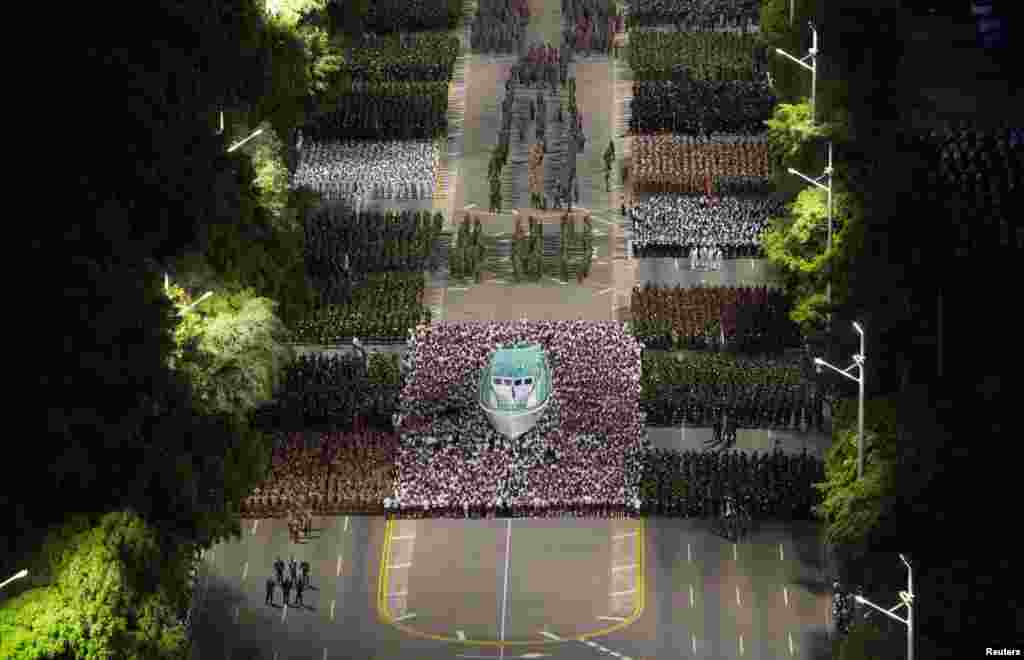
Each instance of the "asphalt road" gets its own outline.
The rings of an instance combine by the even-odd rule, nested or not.
[[[762,523],[736,545],[712,534],[707,521],[656,519],[646,521],[644,539],[644,607],[638,618],[625,628],[581,641],[572,638],[566,622],[550,621],[545,632],[537,631],[536,645],[520,636],[515,645],[482,645],[420,638],[383,621],[377,612],[381,555],[387,522],[381,518],[317,518],[313,538],[298,545],[290,543],[283,520],[243,521],[243,538],[217,546],[204,561],[209,586],[194,625],[196,658],[349,659],[548,657],[569,660],[611,657],[622,658],[809,659],[826,657],[829,594],[823,579],[822,550],[814,524]],[[277,555],[310,561],[313,590],[304,594],[305,607],[283,607],[279,590],[273,607],[264,604],[265,583]],[[522,545],[552,521],[513,520],[512,561],[519,572],[532,570],[528,562],[544,562],[544,552],[528,554]],[[468,550],[455,544],[445,548],[430,545],[432,565],[440,561],[457,571]],[[437,587],[437,594],[418,594],[419,608],[433,596],[450,609],[455,586]],[[495,542],[495,590],[501,590],[505,545]],[[510,590],[519,594],[508,608],[513,618],[530,598],[520,583]],[[411,525],[424,529],[439,522],[416,521]],[[609,526],[609,521],[593,520],[593,526]],[[564,545],[563,552],[587,552]],[[501,521],[479,521],[493,526]]]

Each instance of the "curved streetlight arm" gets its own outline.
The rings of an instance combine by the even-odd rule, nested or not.
[[[811,178],[792,168],[788,168],[788,172],[801,178],[820,189],[828,191],[830,186],[820,183],[820,179],[824,179],[831,175],[831,171],[827,171],[822,176],[817,179]]]
[[[855,596],[855,600],[860,603],[865,604],[905,625],[909,625],[907,620],[897,616],[892,611],[907,605],[905,602],[895,606],[890,610],[886,610],[878,606],[861,596]]]
[[[804,61],[808,58],[812,57],[817,53],[811,53],[803,58],[797,58],[793,56],[781,49],[777,48],[776,47],[775,52],[786,57],[808,70],[813,72],[814,67],[808,64]]]
[[[815,358],[814,363],[820,365],[825,366],[842,375],[856,382],[860,383],[860,377],[853,376],[848,372],[855,368],[863,369],[863,358],[860,356],[855,356],[855,363],[843,371],[820,358]]]
[[[28,571],[26,569],[22,569],[22,570],[0,584],[0,588],[2,588],[8,584],[14,581],[25,577],[28,575]]]

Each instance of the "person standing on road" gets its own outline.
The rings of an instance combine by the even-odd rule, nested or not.
[[[304,589],[303,582],[300,580],[295,583],[296,591],[296,605],[301,606],[303,605],[302,597]]]
[[[277,580],[278,584],[283,583],[284,577],[284,571],[285,565],[282,559],[279,556],[274,563],[274,569],[277,576]]]
[[[266,584],[266,593],[265,604],[273,605],[273,599],[276,583],[276,582],[272,577],[268,577]]]
[[[292,556],[289,561],[289,566],[288,564],[290,578],[293,583],[297,580],[297,564],[295,560],[294,556]]]
[[[289,603],[290,594],[292,586],[292,582],[290,579],[286,578],[282,584],[282,587],[284,599],[284,604],[287,606]]]
[[[309,586],[309,575],[310,565],[307,560],[303,560],[300,565],[301,578],[301,582],[308,586]]]

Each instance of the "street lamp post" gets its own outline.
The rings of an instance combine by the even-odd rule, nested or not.
[[[865,380],[864,365],[865,359],[865,336],[862,328],[857,322],[853,322],[853,326],[860,336],[860,353],[853,356],[854,363],[845,370],[841,370],[820,358],[815,358],[814,363],[819,366],[825,366],[858,383],[859,387],[858,418],[858,460],[857,465],[858,479],[863,478],[864,460],[864,414]],[[849,373],[854,368],[858,368],[858,377],[853,376]]]
[[[778,48],[775,49],[777,53],[788,58],[811,72],[812,76],[812,82],[810,102],[813,122],[816,118],[815,111],[816,87],[816,78],[818,47],[818,35],[812,21],[807,22],[812,32],[812,46],[803,58],[796,58],[783,50]],[[804,61],[808,59],[812,60],[810,64]]]
[[[14,581],[25,577],[28,575],[28,571],[26,569],[22,569],[22,570],[0,584],[0,590],[8,584]]]
[[[788,168],[788,172],[801,178],[820,189],[827,191],[827,249],[831,251],[832,243],[832,208],[833,204],[832,200],[833,180],[833,157],[832,144],[830,140],[828,144],[828,164],[821,176],[815,179],[807,176],[792,168]],[[827,302],[831,307],[831,274],[829,271],[827,282]],[[822,179],[827,179],[827,184],[821,184]],[[829,318],[831,321],[831,312],[829,312]]]
[[[913,600],[914,596],[913,589],[912,570],[911,566],[901,553],[900,558],[908,570],[908,585],[907,590],[899,593],[901,603],[888,610],[885,610],[859,595],[855,596],[855,600],[859,603],[865,604],[894,619],[906,625],[908,633],[907,638],[907,656],[908,660],[913,660],[914,656],[913,631]],[[896,616],[893,612],[904,605],[907,609],[907,618],[905,619]]]

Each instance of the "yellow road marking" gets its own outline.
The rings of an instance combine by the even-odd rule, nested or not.
[[[399,623],[404,618],[413,618],[409,614],[396,618],[391,614],[387,603],[390,598],[388,592],[392,534],[394,529],[394,519],[389,519],[386,524],[380,559],[381,568],[378,577],[378,593],[377,608],[379,618],[384,622],[414,637],[444,642],[458,642],[476,646],[485,646],[503,648],[507,646],[531,646],[551,644],[566,641],[545,632],[540,633],[552,640],[548,642],[527,641],[463,640],[423,632]],[[637,530],[620,536],[624,538],[632,536],[635,540],[635,555],[638,559],[634,583],[639,596],[633,613],[623,621],[610,626],[581,635],[578,639],[583,641],[589,638],[607,635],[630,625],[640,618],[645,608],[645,556],[644,541],[645,520],[641,517],[637,522]]]

